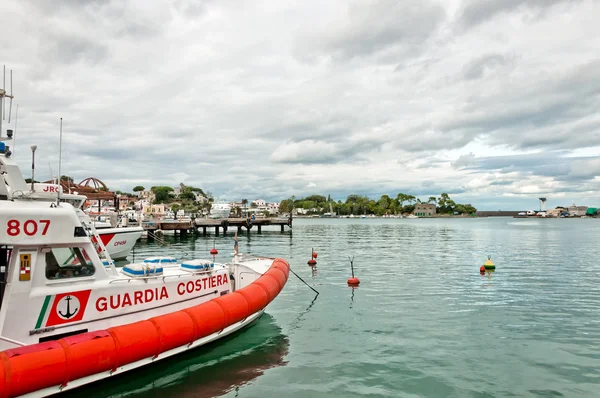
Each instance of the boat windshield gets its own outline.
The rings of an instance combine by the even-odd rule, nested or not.
[[[61,202],[65,202],[70,204],[74,207],[79,209],[83,202],[83,200],[79,199],[66,199],[62,198],[61,201]]]
[[[84,249],[76,247],[69,247],[65,248],[53,248],[46,253],[46,277],[51,280],[90,276],[94,274],[95,269]]]

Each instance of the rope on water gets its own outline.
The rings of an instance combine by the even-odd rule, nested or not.
[[[168,242],[151,231],[147,231],[148,236],[152,238],[160,244],[175,249],[175,248],[172,244]],[[187,250],[183,250],[179,249],[179,251],[183,254],[187,256],[191,256],[189,255],[192,253]]]
[[[301,281],[312,290],[316,293],[317,297],[319,294],[320,293],[306,282],[298,275],[291,269],[291,266],[290,268],[290,272],[291,272]]]

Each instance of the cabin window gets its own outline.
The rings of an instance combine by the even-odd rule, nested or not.
[[[89,257],[84,249],[76,247],[69,247],[65,248],[53,248],[46,253],[46,278],[52,280],[62,279],[82,277],[86,277],[94,275],[95,269]]]

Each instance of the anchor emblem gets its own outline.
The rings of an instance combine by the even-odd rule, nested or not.
[[[60,309],[59,311],[57,307],[57,311],[60,317],[64,319],[69,319],[75,315],[78,312],[79,308],[75,308],[72,313],[70,307],[70,300],[75,300],[79,305],[79,300],[75,297],[73,297],[69,295],[68,295],[62,299],[61,298],[61,302],[66,299],[66,311],[64,314]]]

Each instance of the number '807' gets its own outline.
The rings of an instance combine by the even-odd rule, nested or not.
[[[21,223],[21,221],[14,219],[12,219],[7,222],[7,235],[12,236],[17,236],[21,234],[24,234],[28,236],[33,236],[37,234],[42,235],[46,235],[50,224],[50,220],[41,220],[37,221],[33,220],[27,220]]]

